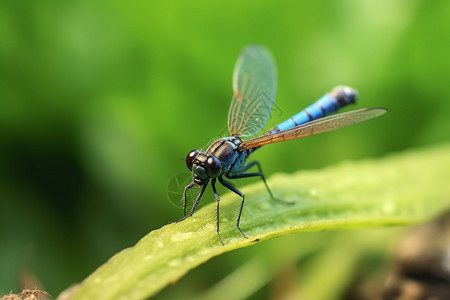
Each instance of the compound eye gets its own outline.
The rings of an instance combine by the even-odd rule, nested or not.
[[[208,175],[212,178],[217,178],[220,174],[222,170],[220,161],[215,157],[213,156],[211,156],[207,158],[206,164],[206,168]]]
[[[198,155],[199,151],[197,150],[193,150],[189,152],[186,158],[186,165],[189,170],[192,171],[192,168],[193,162],[196,156]]]

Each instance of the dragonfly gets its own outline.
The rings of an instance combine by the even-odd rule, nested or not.
[[[228,115],[228,129],[230,136],[221,138],[213,142],[205,151],[193,150],[186,155],[186,166],[192,173],[192,181],[185,186],[183,194],[183,204],[184,216],[179,222],[193,215],[197,208],[206,188],[210,182],[217,203],[216,216],[216,231],[222,245],[224,245],[219,229],[220,199],[216,186],[217,181],[223,186],[242,198],[235,226],[246,239],[247,237],[240,227],[240,222],[246,195],[225,179],[235,179],[253,177],[260,177],[264,183],[271,199],[284,201],[274,197],[267,183],[259,161],[247,162],[248,157],[262,146],[269,144],[310,136],[334,130],[365,121],[378,117],[386,113],[388,109],[379,107],[361,109],[332,115],[328,115],[350,104],[355,104],[358,95],[355,89],[345,86],[336,87],[302,111],[257,137],[249,138],[261,131],[270,117],[276,95],[277,83],[277,70],[271,54],[266,48],[258,45],[250,45],[243,50],[237,60],[233,74],[233,96]],[[187,191],[196,186],[200,189],[188,214],[187,212]],[[254,165],[258,168],[258,172],[248,172]]]

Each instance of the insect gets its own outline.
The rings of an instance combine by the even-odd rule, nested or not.
[[[228,130],[231,136],[221,138],[215,141],[203,152],[196,150],[190,151],[186,158],[186,165],[192,173],[193,179],[184,189],[183,198],[184,217],[179,222],[191,216],[195,211],[209,182],[210,181],[217,205],[216,216],[217,222],[216,227],[219,240],[223,244],[219,228],[219,211],[220,197],[215,186],[218,180],[222,185],[242,198],[237,218],[236,227],[245,238],[247,237],[239,226],[245,199],[245,195],[224,178],[234,179],[259,176],[263,181],[271,198],[277,200],[273,195],[267,183],[259,162],[255,161],[246,164],[248,157],[263,145],[285,141],[313,135],[337,129],[378,117],[387,112],[386,108],[368,108],[326,116],[349,104],[356,103],[357,93],[354,89],[344,86],[338,86],[302,111],[259,136],[245,140],[241,137],[251,137],[260,131],[269,119],[275,98],[277,85],[276,68],[270,53],[263,47],[256,45],[252,45],[245,48],[240,55],[235,66],[233,76],[233,89],[234,93],[228,115]],[[194,186],[201,188],[188,214],[186,192]],[[257,166],[259,172],[247,172],[252,166]]]

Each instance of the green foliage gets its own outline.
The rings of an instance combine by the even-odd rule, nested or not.
[[[312,183],[307,175],[294,187],[276,187],[282,180],[271,174],[324,168],[342,161],[381,157],[392,152],[450,142],[450,106],[448,86],[450,75],[450,25],[448,21],[449,1],[404,0],[356,1],[288,1],[232,0],[224,2],[186,1],[101,1],[78,0],[14,1],[0,1],[0,202],[0,294],[21,291],[19,279],[29,274],[38,279],[27,288],[39,288],[55,295],[75,282],[79,282],[115,253],[134,244],[147,233],[181,217],[182,212],[167,199],[167,184],[173,176],[186,169],[182,160],[191,149],[205,147],[215,138],[226,134],[228,106],[232,97],[231,80],[233,67],[239,53],[248,43],[262,44],[271,51],[278,66],[278,91],[274,110],[267,127],[274,126],[305,107],[338,84],[350,85],[359,91],[358,108],[380,106],[389,108],[389,113],[382,118],[323,135],[267,146],[251,156],[260,161],[266,176],[272,178],[273,187],[280,195],[296,199],[298,205],[308,205],[320,199],[331,199],[350,193],[331,181],[323,180],[320,189],[329,185],[330,196],[309,194]],[[221,256],[196,270],[163,295],[198,295],[253,257],[265,258],[271,244],[276,254],[277,244],[266,242]],[[252,237],[261,233],[255,226],[265,227],[252,219],[251,214],[267,207],[280,209],[262,192],[251,196],[245,206],[242,228]],[[228,244],[241,238],[233,225],[238,202],[232,197],[229,213],[221,224]],[[382,194],[383,208],[399,212],[396,206],[390,207],[390,188],[379,183],[373,191],[369,185],[357,189],[357,194]],[[352,211],[352,204],[345,208],[334,202],[325,205],[319,216],[325,218],[327,213]],[[211,243],[216,244],[213,214],[207,213]],[[235,186],[251,193],[246,180],[237,181]],[[211,194],[205,194],[202,205],[215,201]],[[431,196],[435,192],[430,184],[422,188]],[[408,211],[413,209],[406,200],[401,208]],[[293,257],[289,262],[295,269],[298,257]],[[258,282],[266,292],[272,285]],[[306,206],[304,222],[311,222]],[[421,175],[422,170],[411,170],[406,173]],[[319,237],[308,240],[313,248]]]
[[[236,196],[228,194],[221,199],[221,230],[225,246],[219,243],[215,230],[215,205],[211,204],[205,207],[183,222],[170,224],[153,231],[139,241],[134,247],[126,249],[117,254],[85,280],[78,288],[73,299],[143,299],[155,293],[167,285],[176,281],[191,269],[220,254],[240,248],[249,246],[267,239],[297,232],[402,225],[421,222],[435,215],[450,205],[449,199],[450,189],[447,183],[450,167],[450,145],[387,157],[379,160],[370,160],[357,163],[345,163],[319,171],[301,172],[292,175],[276,174],[269,182],[276,194],[287,200],[295,200],[295,205],[286,205],[269,201],[264,187],[261,183],[244,188],[248,200],[245,207],[241,226],[250,238],[244,239],[234,226],[237,206]],[[341,251],[333,251],[327,261],[347,258],[352,261],[352,251],[343,256]]]

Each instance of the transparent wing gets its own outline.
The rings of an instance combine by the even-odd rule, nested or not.
[[[326,117],[302,124],[292,128],[272,134],[268,133],[264,135],[244,141],[240,144],[240,148],[244,150],[253,148],[265,145],[313,135],[334,130],[368,120],[378,117],[386,113],[388,109],[382,108],[366,108],[365,109],[355,110]]]
[[[251,136],[255,134],[261,130],[269,118],[273,105],[275,99],[277,83],[276,67],[271,55],[265,48],[256,45],[252,45],[245,48],[238,58],[233,75],[233,85],[234,95],[230,106],[228,118],[228,128],[230,135]]]

